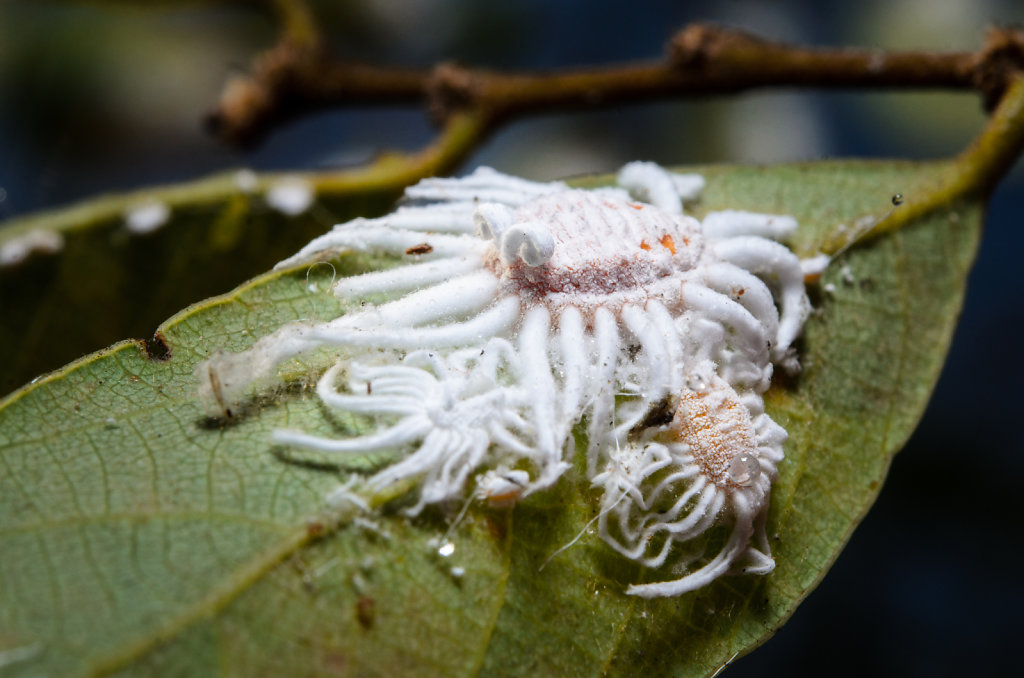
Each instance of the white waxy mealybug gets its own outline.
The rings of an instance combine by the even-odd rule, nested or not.
[[[762,522],[777,464],[783,457],[782,446],[788,434],[764,413],[760,397],[749,392],[741,396],[718,376],[700,377],[678,395],[667,425],[645,429],[642,441],[613,453],[605,471],[594,479],[594,483],[605,488],[599,522],[600,535],[619,552],[650,567],[662,567],[671,556],[676,569],[686,567],[690,573],[676,580],[631,586],[627,592],[646,597],[677,595],[701,587],[743,562],[744,573],[767,573],[774,568]],[[675,548],[705,536],[710,527],[725,520],[730,533],[720,551],[697,568],[692,565],[705,560],[703,549]]]
[[[419,498],[410,510],[465,496],[468,483],[479,498],[494,505],[511,504],[552,485],[573,465],[573,429],[582,425],[587,441],[585,475],[604,491],[600,536],[624,555],[655,567],[678,557],[676,546],[694,540],[714,525],[732,525],[726,546],[707,563],[691,553],[683,579],[628,589],[639,596],[674,595],[700,586],[747,561],[746,572],[768,572],[774,566],[763,538],[763,520],[785,433],[764,414],[762,399],[776,365],[798,368],[792,347],[810,310],[800,259],[778,241],[797,228],[792,217],[732,211],[710,213],[701,222],[683,214],[682,200],[696,197],[704,183],[698,175],[676,175],[650,163],[630,163],[619,174],[620,187],[577,191],[560,182],[535,183],[482,168],[464,179],[428,179],[405,191],[408,203],[389,215],[340,225],[279,265],[283,269],[349,251],[370,251],[406,258],[406,265],[342,279],[334,287],[336,295],[362,305],[356,311],[322,324],[288,324],[240,354],[218,353],[196,370],[206,399],[223,412],[287,358],[326,346],[336,347],[340,361],[321,378],[316,393],[332,409],[383,419],[373,434],[337,439],[297,431],[277,431],[277,443],[338,453],[404,448],[407,456],[368,479],[369,490],[380,490],[400,481],[418,480]]]

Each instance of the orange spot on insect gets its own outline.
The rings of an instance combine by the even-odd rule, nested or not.
[[[670,250],[672,254],[676,254],[676,248],[675,243],[673,239],[670,235],[666,234],[659,241],[661,245]]]
[[[640,244],[640,248],[644,250],[649,251],[651,248],[650,244],[645,240],[642,240]]]
[[[809,285],[818,283],[820,280],[822,275],[821,271],[816,273],[812,273],[804,275],[804,283]]]
[[[644,205],[643,204],[633,203],[628,203],[628,206],[634,209],[639,211],[644,209]]]

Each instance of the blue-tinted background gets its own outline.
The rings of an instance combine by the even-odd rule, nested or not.
[[[949,360],[924,420],[907,448],[897,456],[880,498],[822,584],[773,640],[729,669],[728,675],[986,675],[1013,670],[1024,602],[1021,508],[1016,481],[1024,476],[1024,435],[1019,413],[1024,376],[1023,313],[1016,277],[1024,251],[1024,180],[1018,171],[999,188],[992,200],[987,230]],[[417,110],[359,110],[316,115],[283,128],[258,149],[244,153],[228,149],[202,133],[200,122],[227,77],[275,39],[273,22],[244,3],[61,3],[34,0],[0,2],[0,219],[104,192],[187,179],[229,166],[271,170],[357,164],[381,147],[416,148],[428,139],[432,128]],[[690,20],[711,20],[745,27],[770,38],[829,45],[854,44],[891,48],[977,49],[987,24],[1021,21],[1024,8],[1009,1],[943,0],[763,3],[735,1],[617,3],[591,0],[535,0],[515,4],[448,0],[381,0],[363,3],[328,2],[327,29],[338,55],[380,63],[426,66],[446,58],[494,68],[538,69],[658,57],[669,35]],[[763,162],[848,156],[932,158],[962,149],[985,120],[973,95],[782,92],[700,101],[659,103],[521,121],[499,132],[466,165],[484,164],[538,179],[613,170],[629,159],[649,159],[664,163]]]

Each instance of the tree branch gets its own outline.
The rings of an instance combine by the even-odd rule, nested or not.
[[[682,30],[670,42],[667,57],[660,61],[541,74],[493,72],[444,63],[429,71],[384,68],[333,61],[318,44],[299,49],[287,35],[279,45],[257,59],[251,75],[228,83],[218,107],[211,116],[216,132],[228,142],[254,142],[284,120],[329,106],[374,103],[427,106],[435,119],[444,120],[458,111],[472,110],[495,126],[513,117],[568,108],[579,108],[666,98],[735,93],[761,87],[877,88],[889,89],[936,88],[974,90],[981,94],[990,109],[998,102],[1014,74],[1024,69],[1024,32],[994,28],[979,52],[886,52],[881,50],[809,48],[768,41],[740,31],[696,23]]]
[[[336,105],[371,104],[413,105],[424,98],[428,72],[409,69],[380,68],[362,64],[340,63],[330,58],[311,12],[302,0],[272,0],[271,4],[282,26],[281,37],[275,46],[255,58],[250,74],[234,76],[226,83],[217,107],[206,115],[205,123],[210,131],[231,145],[246,146],[256,143],[275,127],[298,116]]]

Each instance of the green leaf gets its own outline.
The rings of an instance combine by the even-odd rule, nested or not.
[[[24,218],[0,229],[0,245],[41,230],[60,234],[64,245],[57,254],[34,254],[19,265],[0,265],[0,303],[5,321],[0,328],[0,355],[7,357],[0,366],[0,394],[5,394],[34,377],[124,337],[151,337],[158,324],[180,308],[230,288],[264,271],[334,224],[360,215],[373,216],[386,210],[400,193],[400,187],[379,182],[375,187],[364,181],[319,195],[311,208],[291,218],[269,207],[263,193],[285,177],[270,175],[260,177],[244,171],[219,175],[190,183],[99,198],[71,207]],[[132,233],[126,219],[135,208],[164,205],[168,210],[168,220],[150,233]],[[314,177],[295,174],[290,179],[300,178],[315,187]]]
[[[442,558],[435,547],[453,515],[435,509],[412,521],[387,508],[357,522],[324,514],[323,495],[339,481],[330,469],[286,462],[273,454],[269,431],[283,425],[331,434],[350,424],[324,409],[307,386],[331,361],[321,353],[285,365],[283,386],[265,389],[232,421],[209,419],[197,403],[194,366],[216,349],[240,350],[287,320],[335,318],[345,306],[323,291],[332,271],[324,266],[270,274],[173,317],[161,329],[171,355],[155,361],[133,343],[117,344],[21,390],[0,404],[0,659],[6,675],[495,675],[707,675],[767,639],[823,576],[878,492],[892,456],[911,434],[937,378],[962,301],[965,278],[977,245],[984,206],[973,202],[951,204],[897,231],[842,255],[823,276],[800,349],[804,369],[797,379],[776,381],[766,398],[769,413],[791,433],[771,502],[768,527],[777,566],[772,575],[728,577],[677,599],[644,600],[624,595],[627,584],[658,577],[621,558],[590,532],[540,569],[548,557],[579,534],[598,508],[583,473],[568,473],[557,486],[506,511],[475,506],[450,535],[456,552]],[[862,215],[885,216],[897,191],[911,203],[949,177],[950,164],[836,162],[761,168],[702,168],[709,183],[697,211],[732,208],[794,214],[802,225],[792,245],[804,255]],[[341,276],[389,263],[346,254],[333,262]],[[370,468],[382,461],[368,456],[353,463]]]

